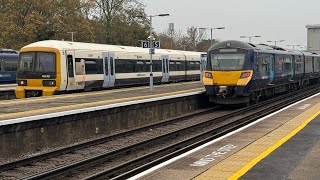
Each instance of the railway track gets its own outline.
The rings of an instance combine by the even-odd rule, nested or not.
[[[255,105],[237,110],[228,110],[217,107],[170,120],[130,131],[88,142],[40,155],[24,159],[6,164],[0,165],[0,179],[50,179],[54,178],[73,179],[122,179],[130,177],[153,166],[221,136],[246,125],[256,120],[315,93],[319,92],[319,87],[303,93],[296,92],[265,101]]]

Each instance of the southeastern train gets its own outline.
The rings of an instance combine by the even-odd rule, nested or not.
[[[16,81],[16,76],[17,66],[19,55],[17,51],[10,49],[0,49],[0,82],[1,84],[6,83],[15,83]]]
[[[224,41],[212,46],[208,51],[208,55],[206,67],[203,78],[203,82],[207,93],[211,101],[220,104],[244,104],[257,103],[261,97],[270,97],[276,94],[297,90],[309,85],[319,84],[320,74],[320,56],[316,53],[293,50],[286,50],[279,47],[260,44],[258,45],[237,41]]]
[[[108,45],[50,40],[33,43],[22,48],[20,52],[17,75],[16,97],[21,98],[39,96],[48,96],[65,92],[97,88],[109,88],[117,86],[124,86],[149,83],[150,71],[150,57],[149,50],[144,48],[112,45]],[[201,79],[200,69],[202,68],[200,59],[204,60],[200,52],[194,52],[171,50],[157,49],[153,55],[153,75],[155,83],[164,83],[174,81],[197,80]]]

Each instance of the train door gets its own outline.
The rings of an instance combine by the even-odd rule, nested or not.
[[[72,51],[66,51],[66,64],[67,70],[66,68],[67,75],[66,80],[67,78],[67,83],[66,90],[75,90],[76,88],[75,76],[74,65],[74,52]]]
[[[269,60],[270,60],[269,69],[270,75],[269,73],[270,78],[270,82],[268,83],[272,84],[274,80],[275,76],[275,67],[274,69],[275,65],[275,57],[272,53],[272,55],[270,55]]]
[[[293,54],[291,57],[291,79],[289,80],[294,80],[295,70],[295,64],[296,60],[295,62],[295,57]]]
[[[161,56],[162,62],[162,78],[161,82],[168,82],[169,80],[169,56],[167,55],[163,55]]]
[[[207,54],[201,54],[201,58],[200,73],[200,78],[202,82],[204,72],[206,68],[206,64]]]
[[[114,53],[112,52],[105,52],[102,54],[104,65],[104,80],[103,87],[106,88],[110,87],[114,87],[115,81],[115,64]]]

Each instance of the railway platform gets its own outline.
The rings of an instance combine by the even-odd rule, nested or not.
[[[0,100],[6,100],[15,99],[15,90],[16,84],[1,84],[0,87]]]
[[[150,91],[148,86],[137,87],[80,93],[23,99],[17,99],[0,102],[0,158],[4,159],[23,155],[27,153],[34,153],[40,150],[64,146],[91,138],[113,133],[123,130],[127,130],[159,121],[183,115],[200,109],[203,102],[208,99],[205,94],[204,87],[200,81],[194,81],[190,82],[165,84],[154,87],[154,91]]]
[[[318,179],[320,175],[319,170],[320,163],[319,158],[320,136],[320,131],[319,127],[320,121],[320,93],[306,100],[295,103],[290,106],[261,119],[235,132],[226,135],[214,141],[208,143],[171,160],[161,164],[130,179],[194,179],[198,180],[229,179]]]
[[[81,113],[88,111],[94,111],[99,109],[116,107],[145,102],[172,98],[177,97],[182,94],[189,94],[204,93],[204,87],[199,81],[194,82],[179,83],[156,86],[154,91],[152,93],[147,86],[141,87],[128,88],[84,93],[79,93],[64,95],[59,95],[47,97],[41,97],[25,99],[19,99],[0,102],[0,126],[10,124],[43,119]]]

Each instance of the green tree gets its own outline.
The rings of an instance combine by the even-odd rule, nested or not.
[[[135,0],[96,0],[97,9],[97,13],[94,24],[96,37],[95,41],[101,43],[114,44],[118,44],[135,46],[139,45],[139,40],[146,39],[148,36],[149,23],[146,18],[135,18],[138,16],[146,17],[145,10],[145,6],[141,3]]]
[[[60,39],[71,40],[70,35],[66,32],[76,31],[77,35],[75,39],[79,41],[92,42],[94,38],[91,24],[87,19],[83,12],[83,6],[87,5],[86,2],[78,0],[40,0],[42,1],[34,0],[1,0],[1,9],[0,13],[1,17],[0,22],[2,25],[0,28],[1,32],[0,41],[0,46],[8,48],[19,49],[25,45],[37,41],[52,39]]]

